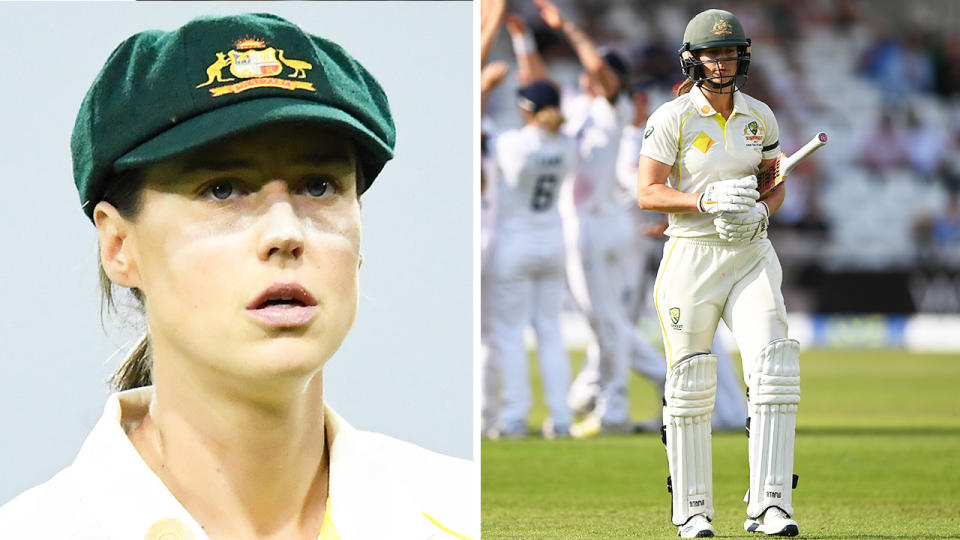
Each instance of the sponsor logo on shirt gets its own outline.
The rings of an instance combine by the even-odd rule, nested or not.
[[[744,126],[743,132],[747,147],[753,149],[759,149],[762,147],[763,135],[763,128],[757,121],[752,121]]]

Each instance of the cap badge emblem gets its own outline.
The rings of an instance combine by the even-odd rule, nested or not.
[[[724,19],[718,19],[713,26],[713,31],[714,35],[729,35],[733,33],[732,26]]]
[[[242,92],[253,88],[266,87],[280,88],[293,91],[298,90],[316,91],[313,84],[305,81],[293,81],[288,79],[306,79],[306,71],[312,69],[313,65],[305,61],[284,57],[284,50],[268,46],[263,40],[245,38],[236,42],[233,49],[226,52],[215,52],[216,59],[206,70],[207,80],[195,87],[200,88],[216,83],[240,80],[234,83],[210,88],[209,92],[213,97]],[[289,67],[292,71],[287,74],[287,78],[277,78],[284,70],[284,66]],[[223,70],[228,67],[232,77],[225,77]]]

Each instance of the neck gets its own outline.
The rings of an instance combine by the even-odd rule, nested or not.
[[[188,363],[163,362],[163,347],[155,342],[155,395],[148,414],[130,435],[130,439],[148,465],[212,538],[318,538],[321,527],[328,489],[328,458],[326,450],[322,394],[322,376],[319,372],[273,393],[273,399],[258,399],[240,389],[240,385],[208,384],[209,380],[177,368]],[[252,395],[264,396],[263,388]]]
[[[701,92],[713,108],[725,118],[729,118],[733,110],[733,93],[716,93],[704,83],[700,87]]]

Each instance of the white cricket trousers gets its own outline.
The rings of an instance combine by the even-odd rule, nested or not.
[[[596,337],[599,350],[599,374],[601,390],[596,409],[605,424],[618,424],[628,421],[628,378],[631,358],[635,341],[641,341],[627,313],[623,295],[629,290],[626,282],[628,275],[623,266],[626,262],[622,248],[631,236],[631,226],[626,209],[613,204],[598,214],[582,213],[564,223],[567,236],[567,278],[571,293],[587,319]]]
[[[714,237],[700,238],[671,238],[666,242],[654,289],[656,308],[663,334],[668,369],[672,369],[683,357],[710,351],[719,320],[723,319],[734,335],[741,354],[744,377],[749,376],[760,351],[772,341],[787,337],[786,309],[781,292],[782,270],[771,243],[765,238],[746,243],[729,243]]]
[[[531,405],[531,391],[524,337],[525,328],[532,323],[537,339],[538,356],[546,403],[555,426],[570,426],[572,414],[566,402],[566,393],[570,384],[570,367],[562,336],[560,319],[564,292],[564,246],[562,230],[558,223],[558,227],[539,230],[505,226],[499,227],[488,280],[489,290],[489,351],[501,374],[501,406],[498,423],[501,428],[509,429],[525,422]]]

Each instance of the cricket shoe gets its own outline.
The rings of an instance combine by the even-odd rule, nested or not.
[[[613,423],[603,422],[599,416],[595,415],[588,415],[585,419],[570,426],[570,434],[573,438],[580,439],[592,438],[602,434],[606,435],[611,434],[623,435],[626,434],[632,434],[634,429],[633,424],[628,421],[620,423]]]
[[[714,537],[714,529],[704,514],[696,514],[689,519],[683,525],[678,528],[677,536],[684,538]]]
[[[551,440],[559,438],[568,438],[571,436],[570,431],[570,426],[565,424],[555,424],[552,419],[548,418],[543,423],[541,430],[542,435],[546,439]]]
[[[500,428],[495,428],[492,430],[490,438],[493,440],[520,439],[528,437],[528,431],[526,425],[522,422],[515,422]]]
[[[588,415],[596,408],[597,398],[600,392],[599,386],[595,384],[581,382],[578,376],[572,384],[567,397],[567,402],[572,411],[578,414]]]
[[[771,506],[758,518],[748,518],[744,523],[744,529],[749,532],[761,532],[768,535],[781,536],[797,536],[799,531],[797,522],[791,519],[780,507]]]

